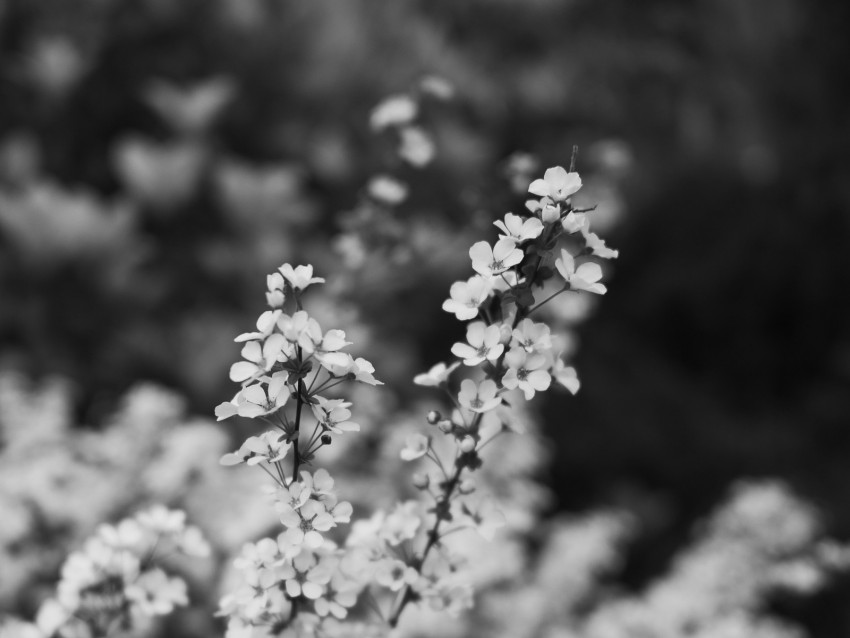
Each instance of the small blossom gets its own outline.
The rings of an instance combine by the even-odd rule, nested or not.
[[[277,272],[267,275],[267,288],[266,297],[268,305],[274,309],[280,309],[284,304],[285,299],[284,288],[284,278],[280,272]]]
[[[313,413],[322,428],[337,434],[341,434],[344,432],[356,432],[361,430],[359,424],[350,421],[351,413],[349,408],[352,404],[341,399],[329,400],[319,396],[314,397],[319,402],[312,406]]]
[[[429,134],[419,127],[410,126],[406,126],[399,130],[399,144],[398,153],[401,158],[413,166],[419,168],[424,167],[432,161],[436,152],[434,143]]]
[[[257,331],[255,332],[241,334],[235,338],[235,342],[243,342],[253,340],[265,340],[271,335],[275,328],[282,311],[278,309],[263,312],[258,319],[256,323]]]
[[[495,361],[500,357],[504,350],[504,346],[500,343],[501,337],[501,329],[499,325],[486,326],[485,322],[473,322],[467,328],[467,343],[455,343],[452,347],[451,352],[462,359],[464,364],[468,366],[474,366],[486,360]]]
[[[384,204],[392,206],[403,203],[407,199],[409,189],[404,183],[388,175],[377,175],[370,180],[367,186],[367,191],[373,199]]]
[[[458,395],[458,400],[461,406],[465,407],[474,412],[481,413],[486,412],[495,408],[502,403],[501,398],[497,396],[498,389],[494,381],[487,379],[478,384],[469,379],[464,379],[461,384],[461,389]]]
[[[405,447],[401,450],[400,455],[401,459],[407,461],[413,461],[426,455],[430,447],[430,439],[424,435],[416,433],[407,437]]]
[[[555,265],[558,271],[570,286],[573,290],[583,290],[597,294],[605,294],[607,289],[603,284],[598,283],[602,277],[602,271],[600,266],[593,262],[587,262],[582,264],[576,268],[574,258],[566,249],[562,249],[560,258],[556,259]]]
[[[416,569],[397,559],[387,558],[380,561],[377,566],[375,573],[375,579],[378,584],[393,591],[398,591],[406,585],[415,583],[418,580],[419,574]]]
[[[521,348],[513,348],[505,356],[504,362],[509,368],[501,380],[505,388],[512,389],[518,388],[524,391],[526,400],[531,400],[536,391],[544,391],[549,388],[551,381],[549,373],[545,370],[546,362],[546,357],[539,354],[530,354]]]
[[[450,289],[450,299],[444,301],[442,307],[445,311],[454,313],[458,320],[464,321],[474,319],[478,314],[478,308],[489,296],[493,290],[493,285],[487,278],[477,275],[464,282],[454,282]]]
[[[543,352],[551,349],[552,345],[550,330],[549,326],[543,323],[537,323],[528,318],[520,322],[518,326],[512,331],[512,341],[513,345],[520,347],[529,352]]]
[[[551,371],[551,374],[557,382],[567,389],[571,393],[575,395],[580,388],[580,382],[574,367],[566,365],[560,357],[556,359]]]
[[[235,465],[243,462],[249,465],[255,465],[262,462],[272,463],[282,460],[289,451],[291,444],[284,440],[284,436],[281,432],[269,431],[259,436],[248,438],[236,452],[226,454],[221,457],[220,464],[225,465]]]
[[[395,95],[389,97],[384,100],[374,108],[370,116],[370,125],[373,130],[380,131],[392,126],[398,126],[408,124],[416,118],[418,110],[418,107],[415,101],[407,95]]]
[[[506,525],[506,520],[502,511],[489,500],[485,500],[473,509],[464,504],[462,510],[478,533],[486,540],[493,541],[498,530]]]
[[[396,546],[407,540],[413,539],[422,525],[422,519],[419,514],[420,504],[415,501],[407,501],[396,505],[392,511],[380,520],[379,530],[378,534],[382,540],[392,546]]]
[[[582,231],[588,227],[588,222],[586,213],[581,213],[569,212],[563,219],[561,223],[564,230],[568,233],[572,234],[576,232]]]
[[[285,340],[281,334],[272,334],[262,345],[256,340],[249,341],[242,347],[241,355],[245,360],[232,364],[230,371],[230,379],[239,383],[255,379],[269,371],[280,355],[284,346]]]
[[[419,84],[420,90],[424,93],[444,101],[452,99],[455,94],[455,89],[447,80],[441,77],[430,75],[422,78]]]
[[[142,574],[132,583],[125,588],[125,595],[127,599],[142,615],[153,616],[169,614],[177,606],[184,606],[188,604],[187,588],[185,581],[179,578],[170,578],[160,569],[153,569]]]
[[[472,608],[473,604],[473,590],[472,586],[467,584],[457,585],[453,585],[441,583],[437,584],[423,593],[431,608],[437,611],[446,611],[450,616],[457,617],[464,611]]]
[[[428,372],[419,374],[414,377],[413,382],[418,385],[429,387],[437,387],[447,382],[449,376],[460,364],[458,361],[448,366],[444,363],[439,363],[430,368]]]
[[[357,600],[357,594],[360,588],[357,584],[345,579],[341,572],[335,571],[323,596],[314,601],[315,612],[321,617],[331,615],[338,619],[345,619],[349,609],[355,605]]]
[[[500,220],[493,223],[505,234],[500,234],[500,239],[512,241],[517,244],[528,240],[537,238],[543,232],[544,227],[541,221],[537,217],[526,218],[510,213],[509,213],[505,216],[504,221]]]
[[[500,239],[492,248],[487,241],[478,242],[471,247],[469,251],[473,269],[480,274],[489,277],[494,277],[520,263],[524,256],[522,250],[516,248],[515,242],[509,239]]]
[[[587,246],[591,251],[593,255],[603,259],[613,259],[619,257],[619,251],[609,248],[604,241],[596,234],[589,231],[586,227],[581,230]]]
[[[580,189],[582,185],[581,179],[578,173],[574,172],[568,172],[561,166],[547,169],[544,174],[543,179],[538,179],[532,182],[528,189],[530,193],[543,197],[548,197],[557,202],[562,202]]]
[[[313,265],[300,265],[294,268],[289,263],[282,265],[279,269],[280,273],[293,289],[302,290],[306,289],[309,285],[317,283],[324,283],[325,279],[318,277],[313,277]]]

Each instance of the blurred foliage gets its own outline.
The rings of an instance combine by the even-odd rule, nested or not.
[[[544,166],[566,163],[576,143],[588,202],[600,201],[599,221],[620,253],[606,296],[578,332],[577,366],[584,385],[576,399],[548,399],[545,419],[558,453],[549,478],[563,509],[582,509],[604,502],[655,513],[656,524],[630,555],[626,576],[637,584],[665,569],[695,519],[709,511],[737,476],[782,476],[828,511],[831,530],[850,537],[850,391],[850,190],[849,5],[841,2],[790,0],[604,0],[396,0],[315,0],[305,3],[264,0],[0,0],[0,365],[34,376],[61,375],[71,381],[75,422],[99,425],[138,380],[155,380],[188,397],[191,411],[206,414],[228,393],[226,371],[237,351],[228,341],[254,320],[266,273],[285,261],[315,263],[318,273],[349,277],[337,292],[370,331],[379,373],[402,379],[434,363],[432,352],[447,352],[459,329],[438,308],[451,281],[467,272],[466,248],[499,213],[522,206],[503,178],[505,162],[518,149],[536,154]],[[330,241],[353,223],[349,213],[370,175],[389,168],[409,182],[411,195],[394,217],[415,243],[407,258],[356,274],[344,273]],[[453,103],[431,105],[424,116],[438,146],[436,161],[423,171],[400,166],[388,146],[368,131],[369,111],[383,97],[405,90],[426,73],[446,77],[458,90]],[[829,592],[804,609],[792,610],[820,636],[846,636],[850,621]],[[412,387],[396,388],[402,398],[414,396]]]

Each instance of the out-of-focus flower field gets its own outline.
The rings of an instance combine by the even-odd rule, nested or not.
[[[577,395],[548,393],[517,414],[528,433],[494,443],[477,480],[491,492],[507,522],[491,542],[459,533],[450,542],[466,559],[476,592],[474,609],[456,617],[413,608],[397,630],[401,636],[539,638],[749,638],[846,637],[850,630],[850,322],[850,100],[847,96],[850,11],[842,2],[791,0],[586,1],[576,0],[310,0],[0,0],[0,637],[40,637],[28,623],[56,588],[62,563],[99,529],[158,503],[184,510],[210,544],[209,557],[175,561],[171,568],[186,580],[189,605],[133,634],[169,638],[224,636],[217,603],[234,582],[233,560],[243,546],[281,527],[251,468],[223,468],[218,460],[258,429],[245,419],[216,423],[213,408],[234,394],[227,372],[240,353],[233,337],[250,329],[263,308],[266,275],[285,263],[311,265],[328,283],[310,299],[310,313],[324,326],[342,328],[386,385],[357,387],[352,397],[361,435],[338,438],[320,453],[358,519],[416,493],[399,452],[434,406],[434,396],[411,380],[448,356],[465,331],[441,306],[452,283],[469,275],[469,246],[493,234],[493,221],[523,208],[529,183],[550,166],[569,165],[574,144],[584,187],[575,197],[620,256],[605,268],[605,297],[564,295],[546,305],[546,321],[569,331],[567,350],[582,382]],[[414,125],[394,129],[391,121],[412,104]]]

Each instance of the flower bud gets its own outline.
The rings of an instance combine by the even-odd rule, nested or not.
[[[450,421],[445,419],[438,422],[438,426],[441,431],[447,434],[452,432],[454,428],[454,424]]]
[[[470,436],[465,436],[460,443],[460,448],[462,452],[467,453],[472,452],[476,446],[476,442],[474,438]]]
[[[331,435],[327,434],[323,434],[321,438],[321,441],[323,445],[330,445],[332,441]]]
[[[428,488],[430,484],[430,476],[426,473],[417,473],[413,475],[412,480],[414,487],[420,490],[424,490]]]
[[[439,411],[433,410],[427,413],[426,419],[430,425],[435,425],[443,418]]]

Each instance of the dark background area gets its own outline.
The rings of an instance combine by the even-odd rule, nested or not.
[[[489,221],[523,204],[505,185],[504,163],[515,150],[533,153],[545,166],[568,163],[572,145],[578,144],[581,176],[616,194],[619,213],[603,234],[620,252],[607,283],[609,291],[578,330],[576,363],[583,385],[578,396],[543,400],[546,430],[558,449],[547,479],[557,494],[556,508],[578,511],[603,503],[662,502],[667,513],[632,551],[626,576],[635,586],[662,570],[693,524],[716,504],[737,477],[781,476],[826,512],[830,532],[850,538],[850,145],[850,4],[796,0],[585,1],[521,0],[278,3],[259,0],[0,1],[0,364],[37,377],[57,373],[72,379],[79,420],[96,428],[124,391],[140,378],[158,381],[188,397],[193,411],[206,415],[229,392],[226,369],[235,354],[229,340],[254,318],[266,274],[282,262],[312,262],[329,281],[342,267],[330,247],[369,176],[389,166],[412,185],[399,219],[469,238],[448,265],[427,250],[418,263],[359,276],[364,288],[340,292],[387,344],[403,344],[410,357],[396,367],[408,374],[434,364],[432,352],[447,352],[461,329],[438,308],[452,280],[466,275],[465,247],[488,231]],[[385,96],[405,90],[427,73],[450,80],[457,98],[426,113],[438,150],[435,163],[417,172],[396,164],[368,129],[369,110]],[[151,104],[150,86],[157,81],[185,87],[223,77],[231,96],[207,127],[181,127]],[[788,610],[817,636],[847,636],[850,583],[840,582],[802,608]],[[236,163],[257,175],[272,167],[286,176],[275,186],[240,195],[250,211],[272,202],[271,213],[248,218],[222,194],[221,168]],[[150,145],[137,162],[120,159],[129,139]],[[122,226],[114,201],[132,207],[132,222]],[[31,189],[53,189],[53,199],[28,199]],[[394,387],[403,399],[413,387]]]

